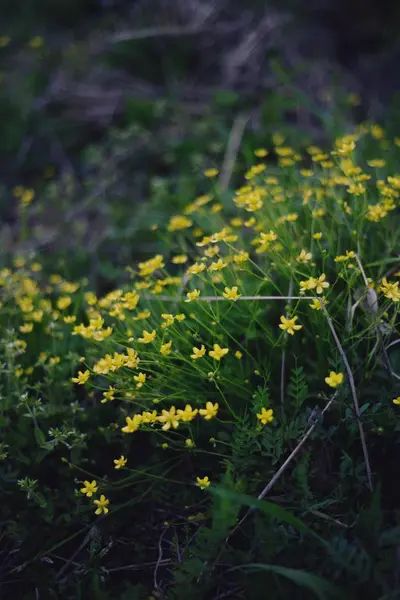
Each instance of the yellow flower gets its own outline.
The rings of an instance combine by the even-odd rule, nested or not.
[[[274,420],[273,410],[272,409],[268,409],[268,410],[263,407],[261,410],[261,413],[257,413],[257,417],[261,422],[264,426],[265,425]]]
[[[305,264],[312,260],[312,253],[310,252],[308,252],[304,249],[302,249],[300,253],[296,258],[296,260],[297,262]]]
[[[67,324],[71,324],[75,322],[76,320],[76,316],[72,315],[68,316],[63,317],[63,321]]]
[[[113,461],[115,466],[114,468],[118,470],[125,466],[127,464],[127,460],[122,454],[119,459],[114,459],[114,461]]]
[[[185,446],[188,448],[194,448],[195,444],[193,440],[191,438],[187,438],[186,440],[185,438]]]
[[[211,485],[211,481],[210,481],[208,476],[206,476],[203,478],[197,477],[196,480],[197,483],[195,484],[202,490],[203,490]]]
[[[165,356],[169,355],[171,351],[172,341],[171,339],[169,342],[162,344],[160,349],[160,353]]]
[[[144,411],[142,414],[142,423],[156,423],[157,421],[157,411],[155,410],[151,411],[153,412],[148,411]]]
[[[204,171],[204,175],[208,178],[213,178],[217,176],[219,172],[219,170],[215,168],[210,168]]]
[[[154,330],[151,332],[149,332],[145,330],[143,330],[142,333],[142,337],[137,339],[139,342],[148,344],[149,343],[150,343],[155,339],[156,335],[156,331]]]
[[[101,515],[102,513],[107,514],[109,511],[108,506],[110,501],[102,493],[99,500],[94,500],[94,504],[98,507],[95,512],[96,515]]]
[[[322,306],[326,306],[328,303],[328,301],[323,297],[319,298],[315,298],[309,305],[313,310],[322,310]],[[321,303],[322,301],[322,305]]]
[[[80,371],[78,372],[78,376],[71,379],[72,382],[77,384],[82,385],[88,380],[90,376],[90,371],[88,370],[83,371],[85,372]]]
[[[59,310],[64,310],[70,305],[72,301],[70,297],[68,296],[60,296],[62,297],[58,298],[56,305]]]
[[[241,359],[243,356],[242,352],[238,350],[237,350],[234,355],[238,360],[242,360]]]
[[[173,216],[170,220],[168,226],[168,231],[172,232],[181,230],[186,229],[192,226],[193,222],[192,220],[191,220],[187,217],[183,215],[176,215],[178,216]]]
[[[205,269],[205,265],[202,263],[196,263],[194,264],[188,268],[188,272],[191,274],[198,274],[202,272]]]
[[[280,327],[283,331],[287,331],[288,334],[293,335],[295,331],[302,329],[303,325],[297,325],[295,321],[299,318],[297,316],[292,318],[293,319],[287,319],[283,314],[280,318],[281,324],[279,324],[279,329]]]
[[[322,233],[320,232],[318,232],[312,235],[313,239],[318,240],[320,240],[322,237]]]
[[[400,295],[399,282],[392,283],[387,281],[386,277],[384,277],[380,286],[379,290],[383,293],[386,298],[393,300],[393,302],[400,302]]]
[[[89,498],[92,497],[93,494],[97,492],[98,488],[96,480],[93,480],[90,482],[87,480],[84,481],[84,487],[79,490]]]
[[[231,289],[227,287],[226,286],[223,295],[226,299],[229,299],[234,301],[240,298],[240,294],[237,293],[238,288],[237,286],[233,286]]]
[[[244,251],[240,251],[238,254],[234,255],[233,259],[236,264],[240,265],[249,260],[249,253]]]
[[[109,388],[107,391],[103,392],[103,398],[101,401],[101,403],[106,403],[106,402],[114,400],[115,388],[111,386],[109,386]]]
[[[398,405],[400,405],[400,396],[396,397],[398,398],[395,398],[392,400],[393,404]]]
[[[44,38],[41,36],[34,36],[29,42],[29,46],[34,49],[40,48],[44,43]]]
[[[184,410],[180,409],[177,410],[177,417],[184,422],[189,422],[193,420],[196,415],[197,415],[198,411],[197,409],[192,409],[191,405],[187,404],[186,405]]]
[[[194,347],[192,349],[193,353],[190,355],[193,360],[199,359],[200,358],[204,356],[206,352],[205,346],[202,344],[200,348]]]
[[[374,168],[379,168],[384,167],[386,163],[385,160],[381,159],[371,159],[373,160],[368,160],[367,163],[370,166]]]
[[[173,257],[171,262],[174,264],[182,264],[186,263],[188,259],[187,255],[178,255],[174,257]]]
[[[25,323],[25,324],[19,327],[20,332],[25,333],[29,333],[32,331],[33,327],[33,323]]]
[[[329,376],[325,378],[325,381],[329,386],[334,388],[343,383],[344,376],[343,373],[337,373],[331,370]]]
[[[0,39],[0,48],[6,47],[10,42],[11,40],[12,39],[8,36],[1,36]]]
[[[211,271],[218,271],[224,269],[227,265],[226,261],[225,263],[221,258],[217,261],[210,264],[209,269]]]
[[[176,413],[176,409],[174,405],[168,410],[162,410],[162,415],[157,417],[160,423],[164,423],[162,429],[165,431],[169,430],[172,426],[175,430],[179,425],[179,418]]]
[[[156,256],[144,262],[139,263],[139,277],[145,277],[152,274],[156,270],[164,267],[165,265],[163,261],[163,255],[156,255]]]
[[[134,376],[133,378],[136,383],[136,388],[139,389],[143,386],[146,380],[146,374],[141,372],[139,374]]]
[[[137,414],[136,414],[132,416],[134,417],[126,417],[126,426],[124,426],[121,430],[122,432],[127,433],[133,433],[137,431],[142,421],[142,419],[141,415]]]
[[[213,358],[218,361],[220,361],[222,357],[226,355],[229,351],[229,349],[227,348],[221,348],[218,343],[213,345],[213,350],[209,351],[209,356]]]
[[[205,418],[205,420],[210,420],[217,415],[219,407],[218,403],[213,404],[212,402],[208,402],[206,403],[206,407],[205,409],[201,409],[199,410],[199,414]]]
[[[330,284],[326,281],[325,282],[326,276],[323,272],[320,277],[316,279],[316,293],[318,294],[322,294],[324,290],[324,289],[328,288]]]
[[[196,289],[191,292],[189,292],[186,294],[187,298],[185,301],[186,302],[190,302],[197,299],[200,295],[200,290]]]
[[[262,158],[267,156],[268,155],[268,151],[264,148],[261,148],[254,150],[254,155],[258,157],[258,158]]]
[[[171,326],[174,322],[174,317],[172,314],[162,313],[161,315],[162,319],[166,322],[162,323],[161,327],[164,328]]]

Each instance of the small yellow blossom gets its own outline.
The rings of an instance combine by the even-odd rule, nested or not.
[[[186,229],[192,226],[193,222],[192,220],[191,220],[187,217],[183,215],[176,215],[178,216],[173,216],[170,220],[168,226],[168,231],[172,232]]]
[[[197,409],[192,409],[191,405],[187,404],[186,405],[184,410],[180,409],[177,410],[177,416],[180,420],[184,422],[188,422],[192,421],[195,417],[197,415],[198,411]]]
[[[257,413],[257,417],[261,422],[264,425],[268,424],[274,420],[273,410],[271,409],[267,409],[263,407],[261,410],[261,413]]]
[[[170,354],[172,345],[172,340],[161,345],[160,352],[162,355],[167,356]]]
[[[236,300],[239,298],[240,298],[240,294],[237,293],[238,288],[237,286],[233,286],[232,288],[225,287],[223,295],[224,298],[235,301]]]
[[[238,254],[234,255],[233,259],[236,264],[240,265],[249,260],[249,253],[244,251],[240,251]]]
[[[393,404],[398,405],[400,405],[400,396],[397,397],[392,400]]]
[[[146,381],[146,374],[142,372],[141,372],[137,374],[139,375],[135,375],[133,378],[136,383],[136,388],[139,389],[143,386]]]
[[[113,460],[115,466],[114,468],[118,470],[125,466],[127,463],[127,457],[126,459],[124,455],[121,455],[120,458],[116,459]]]
[[[145,277],[151,275],[155,271],[165,266],[163,256],[161,255],[156,255],[156,256],[144,262],[139,263],[139,277]]]
[[[186,440],[185,438],[185,446],[188,448],[193,448],[195,447],[195,443],[194,442],[191,438],[187,438]]]
[[[344,376],[343,373],[337,373],[331,370],[329,376],[325,378],[325,382],[331,387],[334,388],[343,383]]]
[[[67,316],[63,317],[63,321],[67,324],[71,324],[75,322],[76,320],[76,316],[72,315]]]
[[[10,43],[11,39],[9,36],[5,35],[0,37],[0,48],[4,48],[5,47]]]
[[[206,476],[203,478],[197,477],[196,480],[197,483],[195,484],[202,490],[203,490],[211,485],[211,481],[210,481],[208,476]]]
[[[203,263],[195,263],[188,268],[188,272],[191,274],[198,274],[202,272],[205,268],[205,264]]]
[[[304,249],[302,249],[298,256],[297,255],[296,260],[297,262],[305,264],[312,260],[312,253],[310,252],[308,252]]]
[[[346,254],[344,255],[339,255],[334,258],[334,261],[337,262],[344,262],[350,259],[356,258],[355,257],[355,252],[346,250]]]
[[[197,299],[200,295],[200,290],[196,289],[191,292],[189,292],[186,294],[187,300],[186,298],[185,302],[190,302]]]
[[[168,410],[162,410],[162,415],[158,417],[158,421],[165,424],[161,427],[165,431],[169,430],[172,426],[175,430],[179,425],[179,418],[176,413],[176,409],[174,405]]]
[[[56,305],[59,310],[64,310],[69,307],[72,301],[71,297],[67,296],[60,296],[62,297],[58,298]]]
[[[213,358],[218,361],[220,361],[222,357],[226,355],[229,351],[229,349],[227,348],[221,348],[218,343],[213,345],[213,350],[209,351],[209,356]]]
[[[19,327],[20,332],[23,333],[30,333],[33,329],[33,323],[25,323],[25,324]]]
[[[34,49],[37,49],[44,45],[44,38],[41,36],[34,36],[29,42],[29,46]]]
[[[326,281],[325,282],[326,276],[323,272],[320,277],[316,279],[316,293],[318,294],[322,294],[324,290],[324,289],[328,288],[330,284]]]
[[[171,326],[174,322],[174,315],[165,313],[162,313],[161,316],[164,321],[164,323],[162,323],[161,327],[164,328]]]
[[[221,258],[217,261],[210,264],[209,269],[211,271],[218,271],[224,269],[227,265],[226,261],[225,263]]]
[[[157,412],[158,411],[155,410],[151,411],[144,411],[141,416],[142,416],[142,423],[145,424],[152,424],[157,422]]]
[[[82,385],[85,383],[86,383],[90,376],[90,372],[89,370],[85,370],[84,372],[80,371],[78,372],[78,376],[71,379],[71,380],[73,383],[77,383],[78,385]]]
[[[208,402],[206,403],[206,407],[205,409],[201,409],[199,410],[199,414],[205,418],[205,420],[210,420],[216,416],[218,412],[219,406],[218,402],[214,404],[212,402]]]
[[[143,330],[142,333],[142,337],[140,338],[138,338],[138,342],[144,343],[146,344],[150,343],[155,339],[156,335],[156,331],[154,330],[151,332],[149,332],[145,330]]]
[[[308,305],[314,310],[318,310],[316,311],[322,310],[323,306],[325,306],[329,303],[328,302],[325,297],[321,296],[323,297],[317,298],[316,298]]]
[[[109,511],[108,506],[110,501],[106,498],[104,494],[101,494],[100,499],[98,500],[94,500],[94,504],[98,507],[95,512],[96,515],[101,515],[102,513],[107,514]]]
[[[380,168],[384,167],[386,163],[385,160],[381,159],[371,159],[373,160],[368,160],[367,163],[370,166],[374,168]]]
[[[317,232],[315,233],[314,233],[312,237],[316,240],[320,240],[322,237],[322,232]]]
[[[109,386],[108,390],[104,392],[103,393],[103,398],[101,401],[101,403],[106,403],[106,402],[114,400],[115,388],[111,386]]]
[[[204,171],[204,175],[208,178],[212,178],[216,177],[219,173],[219,170],[215,168],[210,168]]]
[[[237,350],[234,355],[236,359],[241,360],[243,356],[242,352],[238,350]]]
[[[121,430],[122,432],[127,433],[133,433],[137,431],[142,421],[142,419],[141,415],[137,414],[136,414],[132,416],[134,417],[126,417],[126,426],[124,426]]]
[[[174,264],[182,264],[186,263],[188,259],[187,255],[177,255],[173,257],[171,261]]]
[[[292,335],[298,330],[302,329],[303,325],[297,325],[295,321],[299,318],[296,316],[291,319],[287,319],[283,314],[280,318],[281,324],[279,324],[279,329],[280,327],[283,331],[287,331],[288,334]]]
[[[388,280],[384,277],[380,286],[379,290],[383,293],[386,298],[390,299],[395,303],[400,301],[400,295],[399,282],[392,283],[387,281]]]
[[[83,481],[84,487],[79,490],[89,498],[95,493],[96,493],[98,489],[97,482],[96,480],[92,480],[90,483],[88,480]]]
[[[204,345],[202,344],[200,348],[194,347],[192,348],[192,352],[194,352],[190,355],[193,360],[194,360],[198,359],[204,356],[206,352],[206,349]]]

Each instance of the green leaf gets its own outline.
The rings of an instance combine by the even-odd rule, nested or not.
[[[235,502],[248,507],[257,509],[270,517],[286,523],[294,528],[301,533],[310,535],[319,541],[326,548],[330,545],[311,529],[300,519],[287,510],[274,503],[256,499],[245,494],[242,494],[228,490],[219,486],[209,488],[209,492],[231,500],[231,502]]]
[[[341,589],[335,586],[325,579],[321,577],[305,571],[273,565],[254,563],[249,563],[251,564],[235,567],[230,571],[241,569],[261,570],[277,574],[287,578],[300,587],[306,588],[311,591],[321,600],[336,598],[343,600],[349,596]]]
[[[34,432],[36,441],[40,447],[45,447],[46,441],[46,437],[42,430],[37,426],[35,426]]]

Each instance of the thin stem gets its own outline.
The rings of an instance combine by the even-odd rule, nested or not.
[[[353,400],[354,410],[357,418],[362,448],[367,472],[368,483],[370,491],[373,492],[372,474],[370,464],[369,457],[363,425],[361,420],[361,416],[354,379],[351,368],[346,355],[338,337],[332,321],[326,308],[321,300],[320,301],[321,307],[327,319],[329,327],[344,365],[347,372],[350,387]]]

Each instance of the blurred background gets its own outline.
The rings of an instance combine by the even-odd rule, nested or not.
[[[25,0],[2,0],[0,35],[0,242],[3,262],[10,256],[31,254],[41,257],[49,270],[61,269],[65,277],[89,276],[92,286],[105,289],[124,275],[126,266],[157,248],[149,231],[201,191],[203,169],[223,165],[228,149],[236,151],[231,183],[250,161],[254,148],[269,145],[272,134],[278,131],[292,138],[322,143],[361,120],[372,119],[390,126],[394,136],[400,134],[398,83],[400,4],[389,0],[268,0]]]

